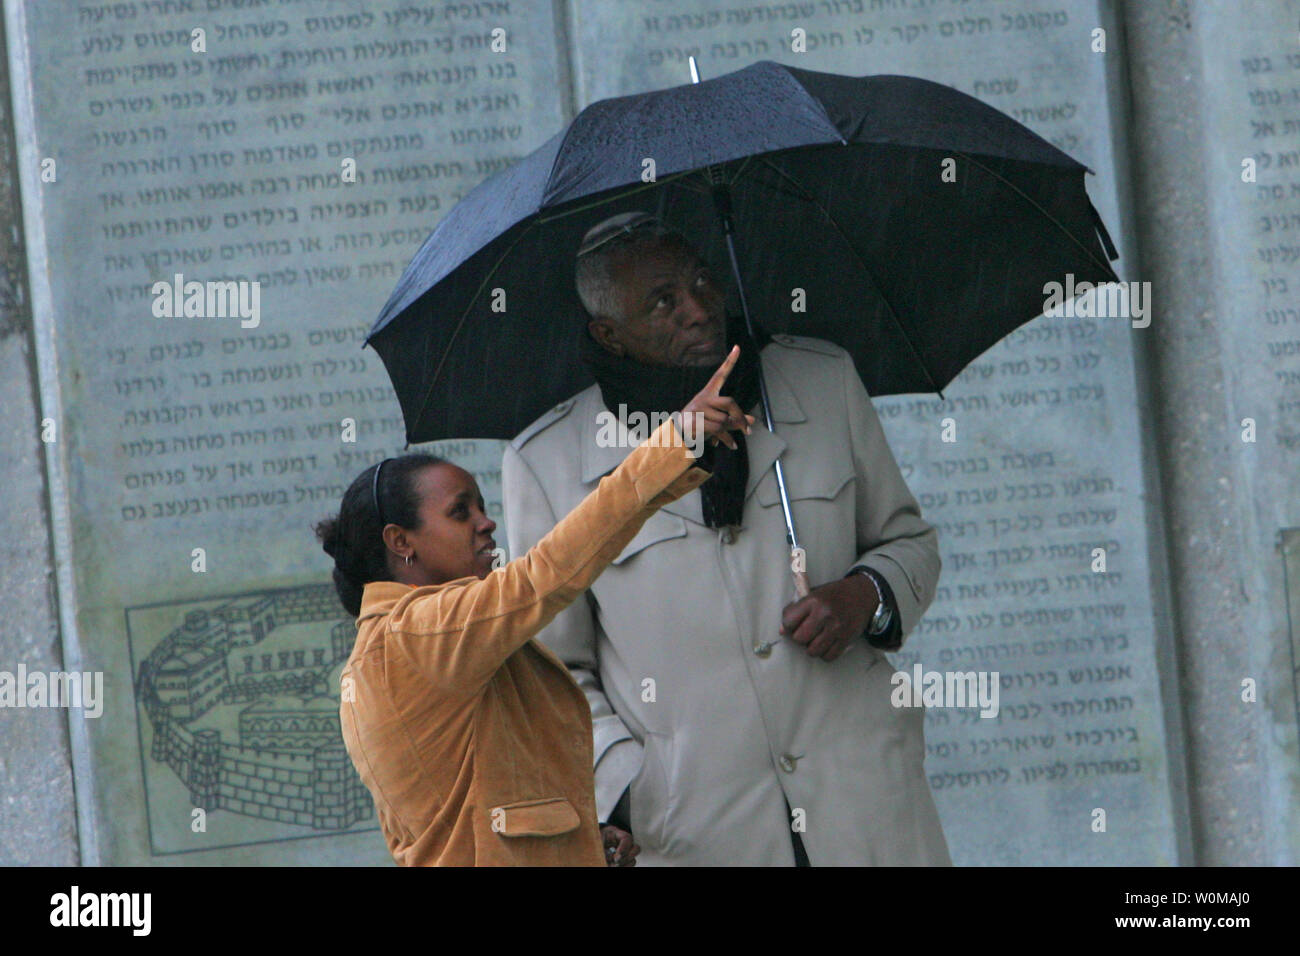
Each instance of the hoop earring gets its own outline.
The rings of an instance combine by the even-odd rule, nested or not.
[[[412,564],[412,555],[405,555],[405,564],[409,566]]]

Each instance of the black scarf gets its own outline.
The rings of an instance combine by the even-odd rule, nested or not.
[[[649,416],[681,410],[705,385],[717,366],[653,367],[609,352],[594,341],[584,326],[580,333],[580,355],[595,377],[606,408],[616,413],[620,405],[626,405],[628,413],[641,412]],[[744,433],[732,432],[738,448],[734,451],[721,444],[705,443],[701,463],[713,476],[700,486],[704,523],[711,528],[740,524],[748,475],[748,456]],[[740,343],[741,354],[722,391],[748,413],[760,402],[759,371],[759,351],[772,340],[762,328],[755,326],[756,341],[748,335],[743,317],[727,317],[727,350]]]

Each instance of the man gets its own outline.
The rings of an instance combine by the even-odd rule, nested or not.
[[[821,340],[780,335],[760,350],[777,433],[762,428],[757,377],[758,349],[725,314],[722,287],[686,239],[643,212],[612,217],[588,232],[579,250],[576,281],[589,320],[582,346],[597,383],[541,417],[507,446],[501,475],[510,553],[522,554],[631,451],[631,439],[611,442],[607,418],[676,408],[673,398],[707,376],[737,340],[742,354],[725,391],[759,421],[735,449],[710,449],[708,482],[652,517],[596,584],[538,636],[567,663],[592,705],[598,816],[629,830],[642,849],[641,865],[950,865],[949,855],[924,773],[923,709],[891,706],[893,670],[880,649],[897,649],[933,599],[941,564],[935,529],[921,518],[847,352]],[[796,601],[773,463],[780,457],[812,593]]]

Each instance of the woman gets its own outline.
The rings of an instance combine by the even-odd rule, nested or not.
[[[357,640],[341,677],[341,724],[347,750],[374,799],[388,848],[400,865],[633,865],[636,849],[622,830],[599,828],[595,810],[591,716],[585,696],[561,661],[533,638],[560,611],[580,595],[629,542],[654,511],[698,487],[710,474],[702,470],[675,420],[668,420],[527,554],[494,571],[494,529],[472,475],[446,461],[425,455],[409,455],[368,469],[347,489],[339,515],[317,525],[317,535],[335,562],[334,581],[344,606],[357,617]],[[719,391],[740,354],[737,346],[680,417],[688,434],[736,447],[727,429],[748,431],[753,419]]]

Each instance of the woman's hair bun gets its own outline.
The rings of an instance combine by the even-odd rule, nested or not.
[[[340,542],[339,527],[339,521],[335,516],[321,521],[315,526],[316,536],[321,543],[324,551],[332,558],[336,557]]]

